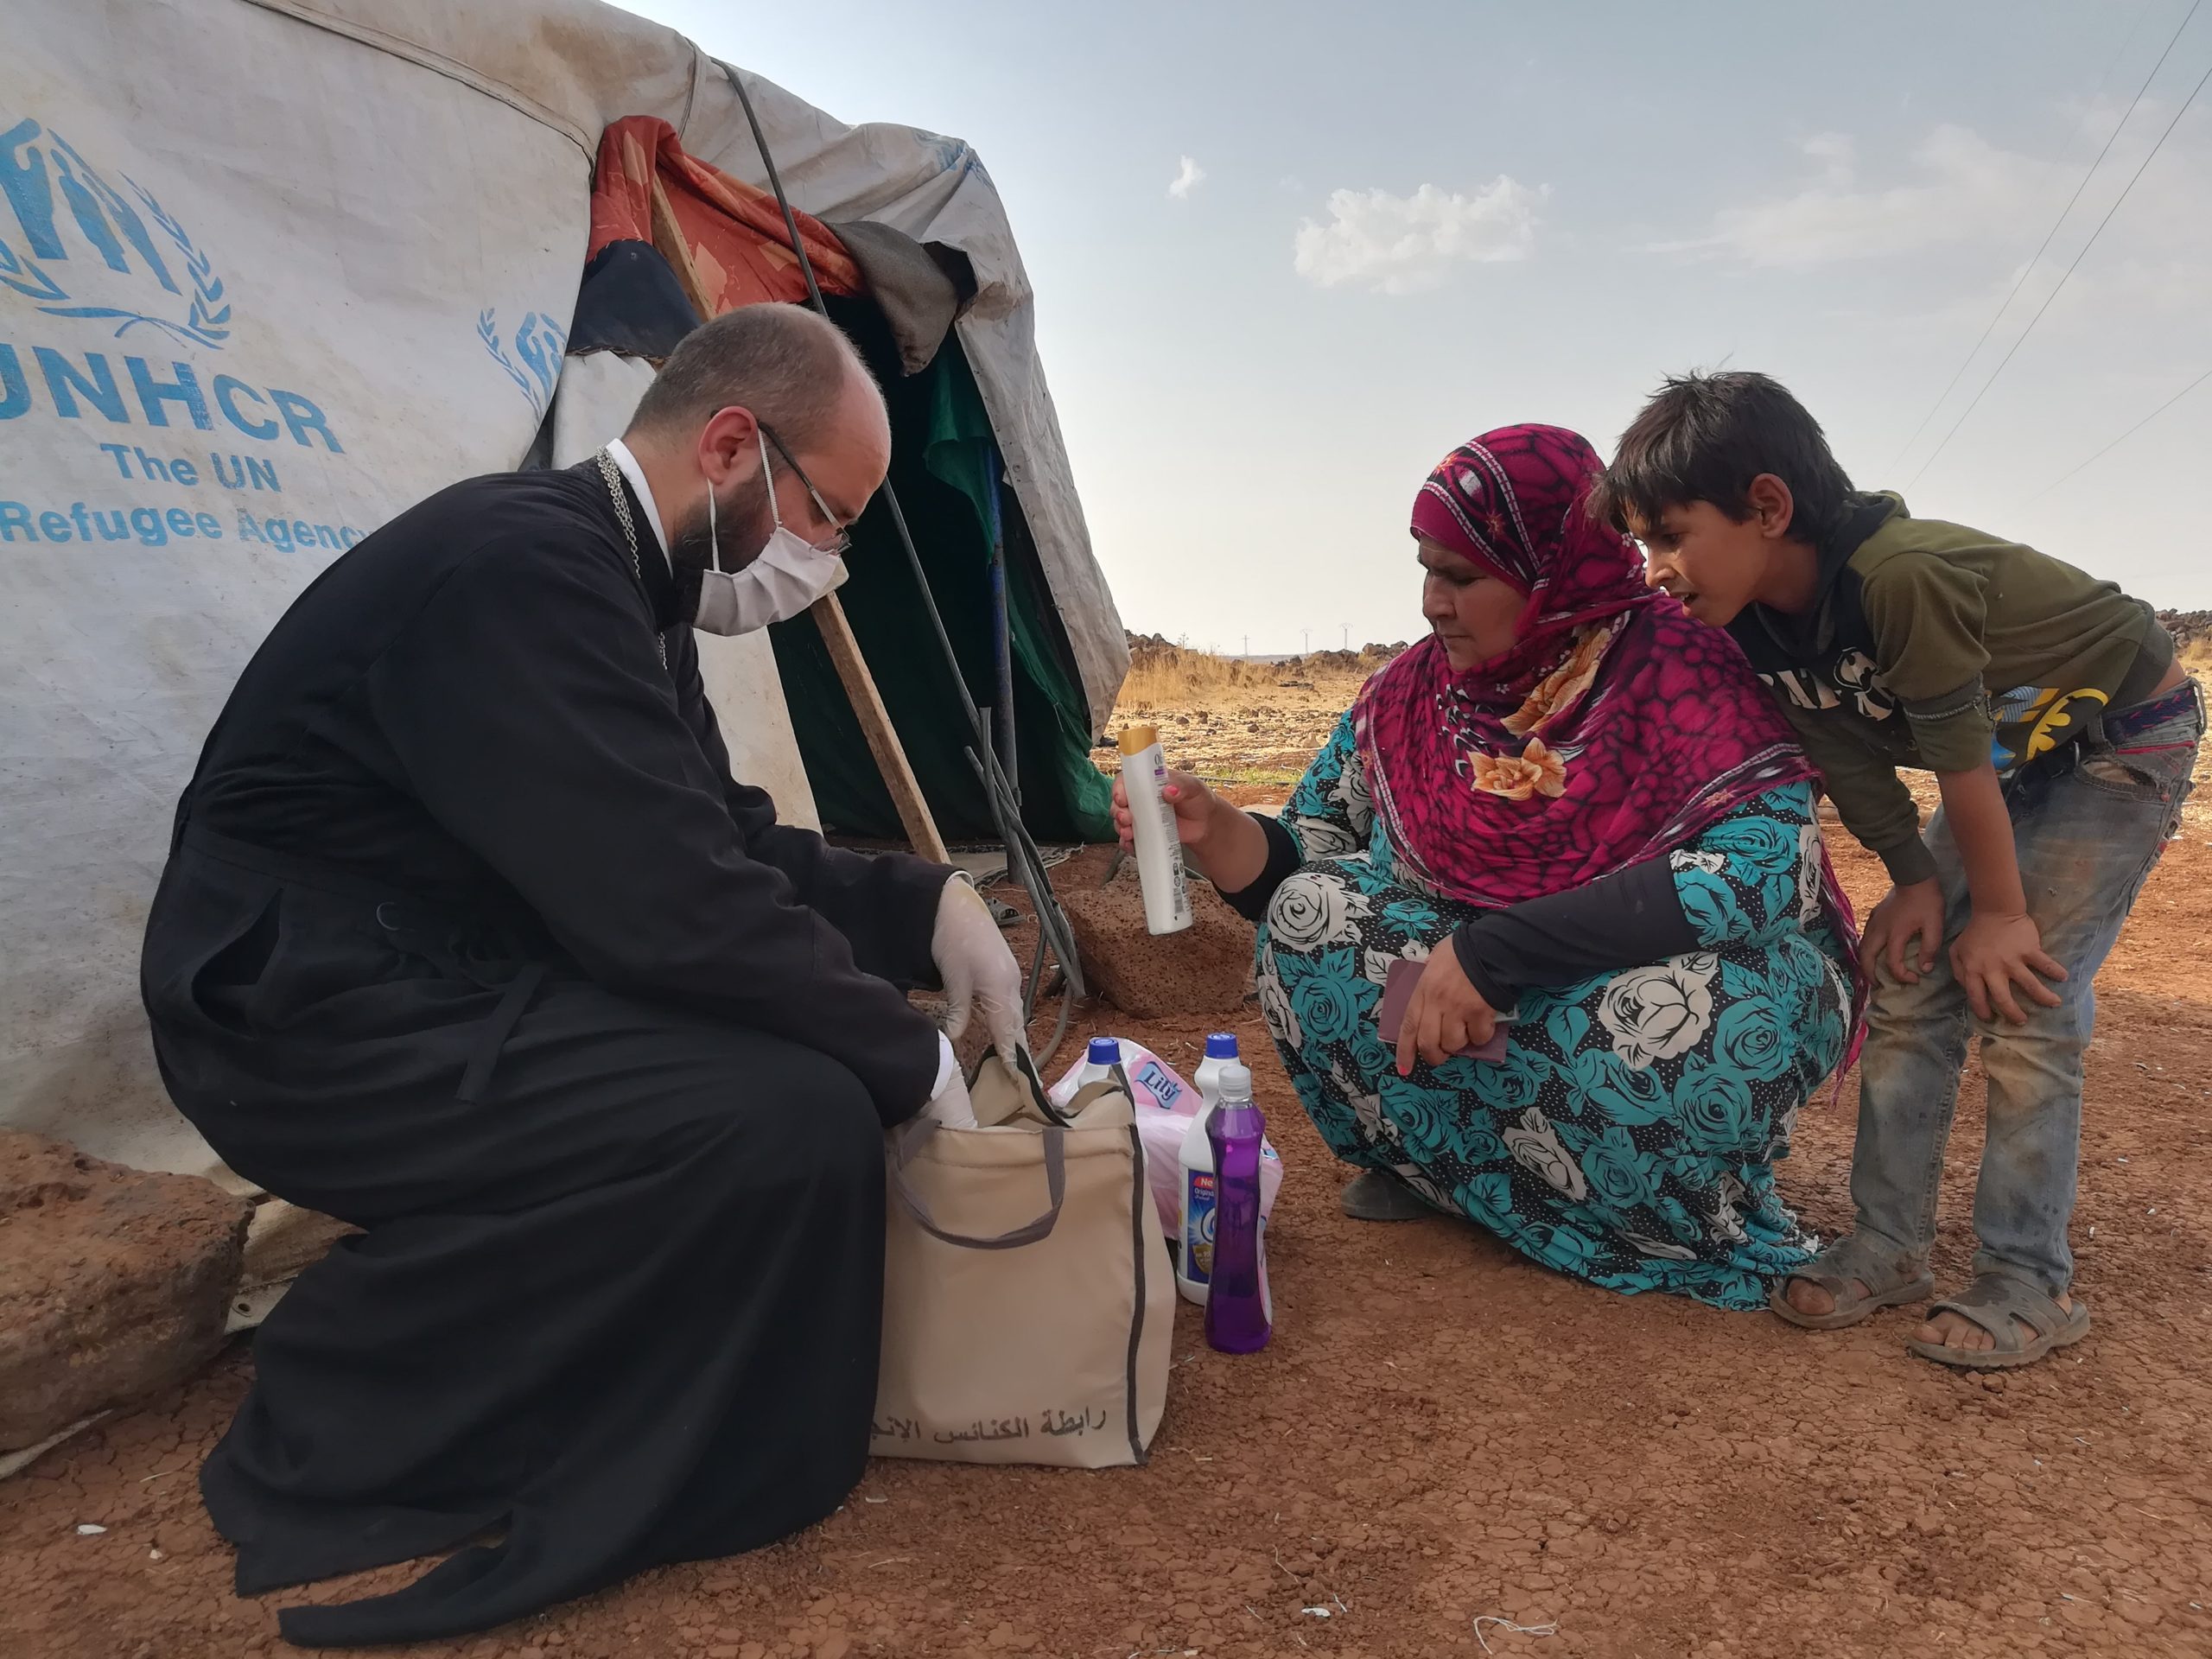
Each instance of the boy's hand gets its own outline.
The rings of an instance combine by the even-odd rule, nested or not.
[[[2041,1007],[2057,1007],[2063,999],[2036,977],[2063,982],[2068,975],[2042,948],[2039,931],[2028,914],[2012,822],[2002,784],[1988,760],[1969,771],[1936,774],[1946,819],[1956,845],[1972,903],[1972,915],[1949,952],[1952,968],[1977,1018],[1986,1022],[1999,1014],[2013,1025],[2025,1025],[2027,1017],[2012,995],[2016,987]]]
[[[2025,1025],[2027,1018],[2012,995],[2016,985],[2030,1001],[2046,1007],[2058,1007],[2063,999],[2042,981],[2064,982],[2069,976],[2064,968],[2041,948],[2039,931],[2027,914],[1995,915],[1976,911],[1950,950],[1952,968],[1978,1019],[1992,1020],[1993,1009],[2012,1025]]]
[[[1893,888],[1872,911],[1862,935],[1860,966],[1870,979],[1878,979],[1884,966],[1897,982],[1915,985],[1935,965],[1936,950],[1942,946],[1945,906],[1939,880],[1932,879]]]

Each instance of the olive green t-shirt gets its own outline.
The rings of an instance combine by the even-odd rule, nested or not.
[[[1856,496],[1840,530],[1821,546],[1822,588],[1810,612],[1793,616],[1754,605],[1730,626],[1823,773],[1844,824],[1881,858],[1897,882],[1924,880],[1935,868],[1921,839],[1917,810],[1897,769],[1969,772],[1988,760],[2004,775],[2098,728],[2103,713],[2144,699],[2171,664],[2173,645],[2148,605],[2106,582],[2033,549],[1955,524],[1912,518],[1898,496]]]

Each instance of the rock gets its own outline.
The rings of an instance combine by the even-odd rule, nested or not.
[[[192,1375],[223,1343],[227,1301],[239,1274],[251,1204],[196,1177],[143,1173],[89,1157],[62,1143],[21,1132],[0,1130],[0,1452],[30,1446],[97,1412],[137,1398]]]
[[[1254,930],[1203,880],[1188,883],[1194,922],[1190,929],[1158,938],[1147,931],[1141,893],[1134,858],[1126,859],[1110,883],[1099,887],[1109,854],[1093,849],[1054,872],[1056,893],[1071,926],[1089,989],[1132,1017],[1144,1019],[1221,1014],[1238,1010],[1251,987]]]

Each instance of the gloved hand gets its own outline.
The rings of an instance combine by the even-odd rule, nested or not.
[[[947,1067],[947,1079],[942,1089],[924,1107],[921,1116],[934,1120],[947,1128],[970,1128],[977,1127],[970,1096],[957,1064]]]
[[[934,926],[931,953],[951,1006],[947,1036],[957,1039],[967,1028],[978,1002],[998,1056],[1011,1072],[1014,1069],[1014,1054],[1026,1045],[1021,972],[984,899],[965,876],[955,876],[944,885]]]

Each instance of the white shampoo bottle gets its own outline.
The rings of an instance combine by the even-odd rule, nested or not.
[[[1135,848],[1148,931],[1154,936],[1172,934],[1190,928],[1192,918],[1173,806],[1164,796],[1167,773],[1156,727],[1147,723],[1127,727],[1120,735],[1121,770],[1133,819]]]

